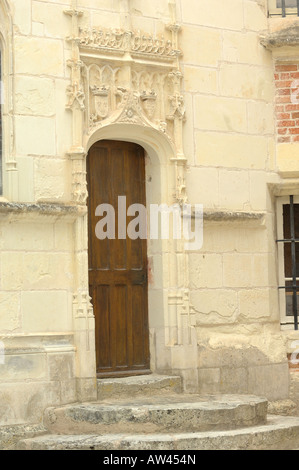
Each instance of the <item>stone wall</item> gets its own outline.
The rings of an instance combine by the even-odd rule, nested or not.
[[[7,358],[0,384],[0,423],[11,424],[37,420],[45,406],[79,400],[95,399],[94,339],[93,318],[88,296],[88,269],[85,200],[73,201],[74,178],[78,177],[84,197],[84,160],[89,147],[98,138],[118,138],[134,140],[144,146],[148,154],[147,185],[151,201],[174,203],[186,187],[189,203],[205,205],[204,246],[198,251],[185,252],[167,243],[151,247],[150,256],[153,284],[150,288],[151,362],[153,371],[181,374],[186,390],[209,392],[246,392],[262,394],[274,400],[288,397],[288,370],[285,340],[280,328],[277,282],[275,190],[282,182],[276,159],[275,94],[273,54],[260,43],[260,33],[269,28],[263,1],[246,0],[202,0],[177,0],[175,10],[173,1],[108,0],[49,1],[11,0],[3,3],[0,13],[0,28],[6,38],[3,71],[7,99],[4,108],[4,191],[0,216],[1,245],[0,264],[0,336],[7,345]],[[182,53],[176,60],[150,62],[150,70],[159,71],[174,68],[181,83],[173,81],[177,105],[167,122],[132,121],[100,123],[91,131],[76,74],[76,54],[82,55],[75,36],[78,26],[87,31],[98,28],[142,31],[147,35],[178,39],[178,46]],[[125,83],[129,66],[124,57],[120,76]],[[115,64],[116,52],[107,51],[104,61]],[[82,57],[88,65],[93,56]]]
[[[266,15],[256,2],[205,2],[198,18],[193,14],[197,6],[192,2],[182,2],[182,35],[184,70],[187,101],[192,122],[187,119],[185,131],[190,138],[187,145],[194,158],[189,160],[188,179],[188,191],[192,202],[201,201],[207,208],[233,212],[231,218],[204,223],[204,243],[200,252],[189,254],[191,302],[195,310],[197,338],[199,346],[199,388],[204,391],[232,392],[236,391],[265,394],[272,399],[288,395],[288,374],[283,340],[280,335],[277,287],[277,273],[273,198],[268,185],[276,183],[274,101],[275,93],[272,54],[259,43],[259,32],[268,28]],[[237,212],[264,213],[264,220],[259,222],[238,218]],[[187,44],[193,39],[193,47],[189,53]],[[199,33],[202,40],[196,43]],[[273,388],[273,381],[280,384]]]

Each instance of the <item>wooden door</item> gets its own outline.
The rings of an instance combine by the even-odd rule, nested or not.
[[[135,144],[115,141],[100,141],[90,149],[87,164],[89,202],[88,200],[89,218],[89,283],[95,317],[97,376],[125,376],[149,373],[149,341],[147,279],[147,239],[118,238],[118,196],[126,196],[126,207],[136,203],[145,205],[145,161],[143,148]],[[109,204],[115,209],[115,239],[108,237],[102,240],[97,238],[95,228],[101,217],[95,215],[96,209],[101,204]],[[127,217],[128,224],[135,217]]]

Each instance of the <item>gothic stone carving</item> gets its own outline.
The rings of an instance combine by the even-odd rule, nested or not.
[[[153,126],[164,133],[175,142],[176,137],[173,133],[173,126],[167,125],[167,121],[173,121],[177,118],[182,119],[185,115],[183,95],[176,92],[176,85],[173,72],[162,70],[157,70],[148,65],[142,70],[139,65],[131,65],[130,72],[130,82],[129,87],[124,87],[121,76],[121,68],[113,63],[107,64],[93,63],[89,65],[85,65],[83,77],[84,83],[84,94],[86,103],[85,118],[90,133],[97,126],[101,126],[111,122],[133,122],[144,123],[144,125]]]
[[[101,52],[116,53],[123,54],[127,52],[136,57],[145,56],[159,57],[165,60],[172,60],[180,55],[180,51],[173,48],[172,41],[163,37],[157,37],[139,32],[116,30],[111,30],[96,28],[91,30],[84,28],[83,30],[81,27],[78,40],[81,48],[92,49],[96,49]]]
[[[150,35],[138,31],[97,28],[89,29],[80,27],[79,22],[82,13],[73,8],[65,12],[72,17],[72,36],[67,39],[72,43],[73,56],[69,64],[71,71],[71,83],[67,90],[68,100],[67,107],[73,112],[74,144],[70,154],[76,155],[73,159],[73,197],[76,202],[85,204],[87,194],[86,189],[83,184],[84,172],[76,157],[82,150],[82,143],[83,127],[88,134],[97,128],[114,123],[132,123],[155,128],[169,139],[177,150],[177,155],[172,160],[176,168],[176,184],[175,199],[181,203],[186,202],[186,196],[184,176],[185,159],[182,142],[183,123],[185,116],[184,97],[181,90],[182,76],[179,66],[178,32],[180,28],[172,14],[173,23],[166,26],[167,37]]]

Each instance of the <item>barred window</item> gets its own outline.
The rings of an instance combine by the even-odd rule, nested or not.
[[[269,14],[269,16],[280,16],[285,17],[289,15],[299,15],[299,0],[268,0]]]
[[[285,0],[285,7],[288,8],[293,8],[297,7],[297,0]],[[281,0],[276,0],[276,5],[278,8],[282,8],[283,4],[282,6],[283,1]]]
[[[3,108],[4,94],[3,90],[2,69],[2,59],[1,48],[0,50],[0,195],[4,194],[3,193],[2,174],[2,164],[3,144],[3,139],[2,134],[3,136],[2,125],[2,116]]]
[[[278,203],[277,219],[278,227],[278,236],[277,240],[279,260],[279,285],[281,320],[282,324],[291,326],[297,330],[298,326],[299,292],[299,198],[295,196],[289,196],[284,198],[279,198]]]

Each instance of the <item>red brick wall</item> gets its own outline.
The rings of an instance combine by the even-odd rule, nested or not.
[[[284,65],[278,63],[275,68],[276,101],[276,112],[277,134],[277,139],[279,143],[284,143],[299,142],[299,65],[293,64],[292,65],[288,64]]]

